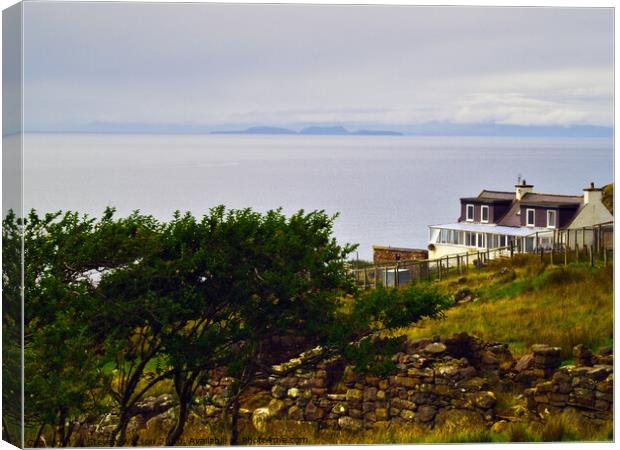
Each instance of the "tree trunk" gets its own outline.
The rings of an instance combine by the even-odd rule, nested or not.
[[[2,439],[10,443],[13,443],[12,437],[8,429],[7,424],[4,417],[3,416],[2,423]]]
[[[165,445],[168,446],[174,446],[178,441],[182,435],[189,413],[189,405],[192,396],[190,395],[179,399],[179,412],[177,420],[173,428],[169,432],[166,438]]]
[[[61,447],[67,447],[69,444],[72,433],[73,435],[73,431],[75,428],[75,423],[71,422],[68,427],[65,431],[65,433],[60,444]]]
[[[44,422],[39,428],[36,435],[33,443],[33,447],[38,447],[39,445],[42,434],[46,425]]]
[[[231,426],[230,442],[228,443],[231,445],[238,445],[238,441],[239,435],[238,430],[239,408],[239,403],[238,394],[234,398],[232,405]]]
[[[58,446],[60,447],[62,444],[65,438],[65,428],[66,412],[64,411],[60,411],[59,415],[59,419],[57,428],[58,440]],[[56,447],[56,442],[54,441],[52,445]]]
[[[109,442],[109,446],[112,447],[116,446],[120,447],[124,446],[126,438],[126,432],[129,422],[131,418],[127,410],[124,410],[121,414],[118,424],[111,434]]]

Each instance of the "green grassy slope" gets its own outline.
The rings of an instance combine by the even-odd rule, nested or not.
[[[508,343],[511,351],[517,356],[525,353],[532,344],[541,343],[562,347],[563,357],[570,360],[573,346],[582,343],[596,350],[600,347],[610,345],[613,337],[613,269],[599,264],[593,268],[584,263],[574,263],[567,266],[541,264],[536,256],[523,256],[512,262],[499,262],[485,270],[478,271],[472,270],[458,281],[459,276],[440,282],[441,289],[452,293],[464,288],[471,289],[476,300],[450,308],[444,320],[427,320],[401,331],[412,338],[446,335],[464,331],[486,340]],[[509,272],[499,278],[492,275],[506,266]]]

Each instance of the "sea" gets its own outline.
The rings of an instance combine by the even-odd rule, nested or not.
[[[613,140],[605,138],[428,137],[392,136],[190,135],[72,134],[32,134],[24,135],[24,207],[41,211],[73,210],[99,217],[107,206],[114,206],[120,216],[137,210],[167,221],[178,210],[200,216],[216,205],[224,205],[228,208],[252,208],[259,211],[281,208],[288,215],[300,210],[321,210],[338,215],[333,232],[339,242],[360,244],[353,258],[372,259],[372,245],[426,248],[428,243],[428,225],[456,222],[460,212],[460,197],[476,196],[482,189],[512,191],[518,179],[526,179],[538,192],[577,194],[592,181],[598,186],[613,182]]]

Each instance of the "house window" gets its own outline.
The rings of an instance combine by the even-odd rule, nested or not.
[[[474,219],[474,205],[469,204],[467,205],[466,206],[466,220],[469,221],[473,221]]]
[[[556,211],[552,210],[548,210],[547,213],[547,227],[550,228],[556,228]]]
[[[485,248],[486,246],[486,235],[483,233],[476,233],[477,237],[477,247],[480,248]]]
[[[481,209],[481,222],[486,223],[488,223],[489,219],[489,207],[487,206],[482,206]]]
[[[476,234],[471,232],[465,232],[465,244],[466,246],[475,247],[476,245]]]
[[[526,226],[535,226],[535,210],[533,209],[527,209],[526,212]]]

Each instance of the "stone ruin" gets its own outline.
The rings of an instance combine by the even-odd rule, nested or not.
[[[549,380],[542,380],[524,391],[529,409],[539,414],[560,412],[566,409],[570,409],[578,412],[587,419],[596,420],[609,420],[613,414],[613,357],[609,348],[602,349],[599,355],[593,355],[589,349],[582,345],[577,345],[573,350],[575,365],[563,367],[553,372]]]
[[[273,379],[270,404],[254,411],[252,418],[255,427],[261,431],[269,420],[289,420],[315,423],[320,428],[352,430],[373,429],[412,423],[433,427],[457,427],[461,424],[490,426],[507,418],[498,416],[496,393],[510,391],[524,396],[529,413],[536,418],[569,407],[586,418],[597,420],[611,420],[613,408],[613,358],[608,348],[596,356],[583,346],[577,346],[574,351],[576,366],[561,367],[560,348],[539,344],[531,346],[531,352],[515,361],[505,344],[483,342],[463,332],[448,338],[423,339],[403,342],[401,351],[392,357],[399,372],[387,378],[357,374],[352,367],[337,359],[318,364],[315,370],[298,370],[288,376]]]
[[[304,359],[312,355],[312,351],[300,355],[285,364],[273,366],[274,375],[260,380],[249,388],[252,396],[262,402],[240,410],[242,421],[251,422],[258,431],[265,431],[271,422],[282,420],[308,424],[317,428],[356,431],[414,424],[428,428],[441,427],[456,429],[464,425],[493,427],[522,418],[508,417],[497,406],[497,394],[509,391],[524,401],[520,416],[527,415],[530,419],[542,420],[549,414],[569,409],[586,420],[599,421],[610,420],[613,415],[613,356],[610,349],[602,349],[598,356],[582,345],[574,347],[574,365],[561,367],[560,348],[539,344],[532,346],[529,353],[515,361],[505,344],[484,342],[464,332],[450,337],[401,341],[400,351],[391,357],[398,372],[384,377],[356,373],[353,366],[338,357],[318,363],[310,369],[302,369]],[[232,381],[223,370],[212,371],[209,383],[200,387],[189,421],[205,425],[221,419],[222,408],[227,400],[228,386]],[[169,394],[154,398],[148,398],[139,403],[128,434],[137,442],[138,431],[152,426],[167,430],[173,423],[176,407]],[[104,436],[115,421],[112,413],[98,423],[82,424],[79,434]]]

